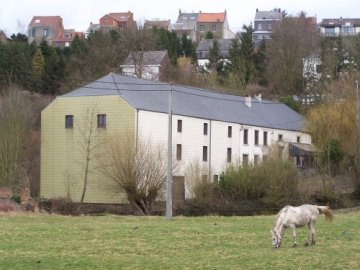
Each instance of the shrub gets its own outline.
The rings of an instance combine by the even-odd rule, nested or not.
[[[293,201],[297,194],[297,171],[292,162],[280,159],[270,158],[261,164],[256,166],[249,165],[245,166],[231,166],[227,168],[225,172],[221,175],[219,185],[223,195],[232,200],[260,200],[269,205],[278,206]]]

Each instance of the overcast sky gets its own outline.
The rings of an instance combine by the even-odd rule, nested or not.
[[[251,23],[254,19],[256,7],[260,10],[270,10],[274,8],[281,8],[281,10],[286,10],[288,14],[295,15],[304,10],[308,16],[316,16],[319,22],[324,18],[360,18],[360,0],[258,0],[247,1],[241,0],[148,0],[63,0],[59,1],[43,0],[0,0],[0,29],[4,30],[8,36],[14,33],[21,32],[26,33],[27,27],[33,16],[46,16],[59,15],[63,18],[64,28],[73,28],[77,31],[85,31],[91,22],[98,23],[100,17],[111,12],[126,12],[130,10],[134,13],[134,19],[138,22],[142,22],[146,19],[150,20],[155,19],[166,20],[170,19],[173,24],[177,20],[179,8],[184,12],[223,12],[226,8],[228,16],[228,21],[231,29],[235,32],[241,30],[242,25]]]

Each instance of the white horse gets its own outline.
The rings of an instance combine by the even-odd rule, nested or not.
[[[295,228],[300,227],[307,225],[309,229],[309,233],[307,241],[304,245],[315,245],[315,226],[316,220],[320,214],[325,214],[326,220],[333,220],[333,215],[329,207],[325,206],[321,206],[305,204],[297,207],[290,206],[286,206],[282,208],[276,217],[276,221],[273,230],[271,230],[272,238],[272,248],[279,248],[281,244],[286,228],[291,228],[294,243],[293,246],[296,247],[297,245]]]

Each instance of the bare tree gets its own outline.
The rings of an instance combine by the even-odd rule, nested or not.
[[[268,61],[267,66],[267,75],[270,86],[269,90],[271,95],[277,97],[281,96],[294,95],[301,97],[304,95],[303,68],[303,59],[314,53],[316,53],[318,48],[318,41],[316,29],[316,25],[312,20],[312,18],[306,18],[303,13],[300,17],[286,17],[283,20],[274,31],[267,47],[267,57]]]
[[[88,185],[89,179],[90,174],[94,172],[97,168],[97,163],[96,161],[98,153],[98,149],[103,142],[102,141],[101,136],[97,130],[97,107],[94,103],[91,106],[87,107],[84,113],[80,122],[76,124],[79,135],[79,145],[81,149],[81,156],[80,165],[83,171],[83,185],[81,198],[80,201],[83,204],[86,193]]]
[[[7,186],[13,188],[21,183],[20,178],[25,159],[25,137],[29,131],[34,121],[33,122],[34,117],[32,113],[32,107],[24,92],[15,87],[11,87],[0,96],[0,186]]]
[[[120,189],[126,193],[128,201],[132,206],[135,214],[142,215],[146,215],[150,214],[154,201],[162,195],[166,186],[167,165],[166,152],[162,144],[154,144],[149,140],[145,140],[140,138],[136,141],[134,137],[127,133],[125,134],[119,134],[107,143],[106,151],[102,157],[101,162],[101,170],[104,176],[114,181]]]
[[[125,32],[124,31],[123,40],[125,47],[129,52],[130,57],[133,62],[135,75],[136,77],[141,78],[144,71],[144,52],[151,49],[155,48],[155,42],[153,36],[149,30],[144,30],[130,29]]]

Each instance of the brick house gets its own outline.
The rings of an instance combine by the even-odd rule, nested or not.
[[[59,16],[34,16],[28,26],[28,42],[30,43],[35,42],[38,46],[44,38],[49,44],[53,44],[54,40],[64,32],[63,19]]]

